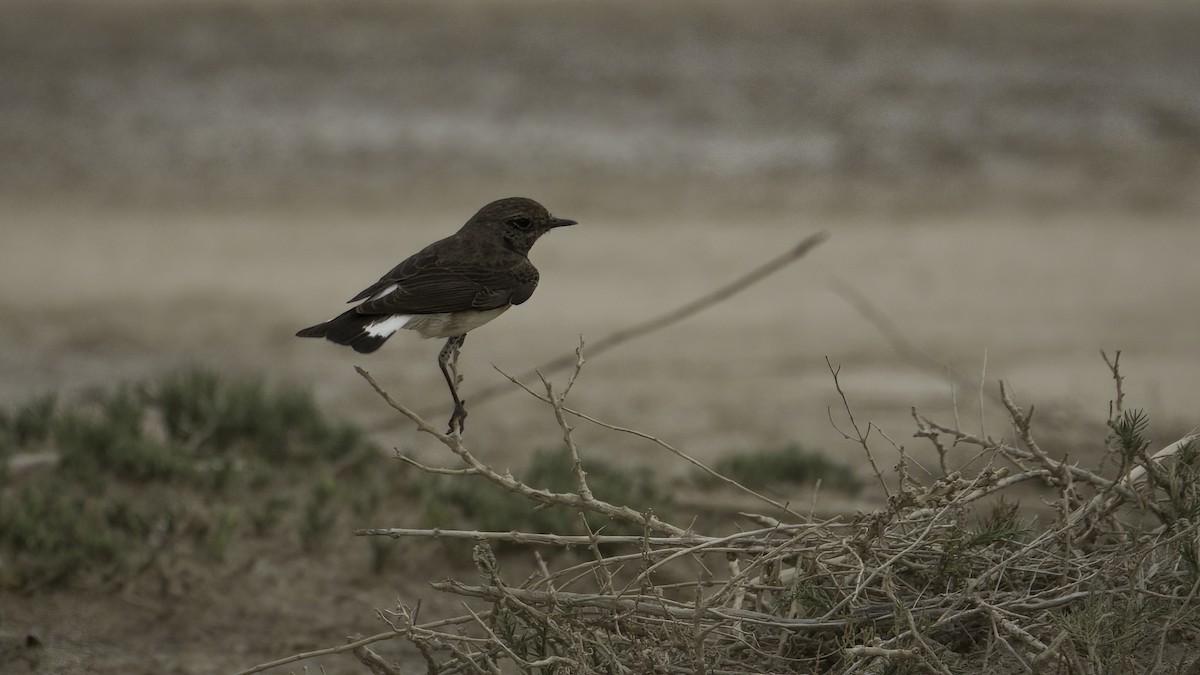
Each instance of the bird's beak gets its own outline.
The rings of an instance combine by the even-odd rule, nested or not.
[[[577,224],[577,221],[568,219],[556,218],[552,217],[549,222],[549,227],[552,228],[574,225]]]

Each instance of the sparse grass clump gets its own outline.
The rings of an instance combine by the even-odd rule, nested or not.
[[[712,466],[715,471],[750,488],[761,488],[804,485],[810,485],[820,479],[823,489],[831,489],[855,495],[862,489],[863,483],[850,466],[832,460],[820,453],[807,451],[798,444],[789,444],[773,448],[724,456]],[[717,480],[704,474],[701,479],[702,483],[709,486],[717,484]]]
[[[11,413],[0,414],[0,428],[4,429],[4,437],[5,447],[24,447],[44,441],[52,428],[50,424],[54,418],[55,408],[58,401],[53,394],[44,394],[28,402]]]
[[[236,541],[272,534],[281,547],[290,539],[303,551],[319,547],[337,522],[353,509],[362,513],[361,494],[380,492],[388,474],[371,468],[389,465],[385,457],[354,427],[333,422],[322,415],[308,391],[288,386],[269,386],[259,379],[226,380],[207,370],[188,370],[142,386],[120,386],[85,405],[61,406],[54,396],[43,396],[0,416],[0,445],[5,471],[0,473],[0,588],[24,591],[67,583],[104,584],[143,571],[150,560],[173,556],[188,559],[194,550],[210,560],[223,561]],[[14,474],[8,463],[15,457],[49,453],[55,461]]]

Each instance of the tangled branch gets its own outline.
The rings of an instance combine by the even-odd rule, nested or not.
[[[565,404],[584,361],[581,344],[573,372],[561,388],[541,377],[543,393],[521,386],[549,406],[573,462],[574,492],[550,492],[494,470],[473,456],[459,435],[446,435],[386,394],[365,371],[358,371],[387,403],[449,449],[462,466],[435,467],[409,462],[416,469],[455,476],[480,476],[539,505],[561,505],[641,528],[642,535],[570,534],[403,528],[363,529],[357,535],[412,539],[454,538],[475,541],[473,559],[481,581],[443,580],[433,589],[469,600],[462,616],[423,623],[406,603],[381,614],[392,630],[338,647],[265,664],[248,673],[322,654],[349,652],[377,673],[393,668],[367,646],[388,639],[407,640],[420,651],[430,674],[519,672],[600,673],[839,673],[1004,671],[1089,673],[1101,670],[1158,671],[1173,659],[1179,672],[1195,666],[1172,647],[1200,626],[1200,480],[1196,470],[1200,438],[1192,433],[1151,455],[1141,434],[1145,421],[1127,410],[1112,418],[1105,452],[1119,457],[1115,476],[1073,464],[1037,440],[1033,406],[1023,410],[1003,384],[999,393],[1016,434],[1012,440],[972,434],[913,412],[916,438],[929,442],[942,460],[942,474],[922,480],[902,448],[893,474],[885,474],[872,456],[871,429],[855,423],[846,393],[837,385],[854,431],[846,437],[866,450],[887,497],[885,508],[853,517],[816,520],[783,509],[779,516],[744,514],[760,527],[726,534],[700,533],[596,496],[588,484],[586,465],[575,448],[569,418],[592,420]],[[523,579],[509,580],[491,546],[500,542],[535,547],[577,548],[588,552],[552,570],[536,552],[537,572]],[[1056,516],[1040,526],[1006,496],[1027,485],[1040,485]],[[972,448],[982,460],[971,473],[947,470],[946,456]],[[1115,360],[1109,363],[1119,387],[1121,381]],[[612,430],[657,438],[605,424]]]

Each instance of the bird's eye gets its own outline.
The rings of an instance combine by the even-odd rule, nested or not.
[[[517,217],[509,220],[508,223],[517,229],[524,230],[529,228],[531,224],[531,220],[526,217]]]

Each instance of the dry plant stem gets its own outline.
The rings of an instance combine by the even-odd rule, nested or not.
[[[922,421],[918,414],[915,406],[910,406],[910,413],[917,425],[918,431],[912,435],[918,438],[926,438],[934,447],[938,455],[939,461],[939,466],[943,476],[947,476],[950,472],[947,465],[947,456],[948,452],[944,445],[940,441],[940,434],[931,430]]]
[[[1050,469],[1060,469],[1063,465],[1050,459],[1033,437],[1031,430],[1031,422],[1035,407],[1030,406],[1029,412],[1025,413],[1014,402],[1007,391],[1006,384],[1002,380],[999,384],[1001,399],[1013,422],[1019,431],[1021,440],[1039,463],[1044,467]]]
[[[973,592],[979,590],[990,577],[1001,572],[1015,561],[1036,551],[1048,541],[1057,537],[1069,537],[1067,533],[1075,527],[1096,510],[1096,505],[1103,502],[1103,495],[1097,495],[1092,501],[1071,513],[1069,518],[1056,529],[1047,530],[1016,552],[977,576],[968,586],[967,590]],[[1153,509],[1158,505],[1153,503],[1135,499],[1142,507],[1153,511],[1165,522],[1170,522],[1162,512],[1160,506],[1158,510]],[[1123,486],[1114,483],[1110,486],[1113,491],[1121,490]]]
[[[540,533],[528,533],[511,531],[501,532],[443,529],[374,528],[354,530],[354,534],[361,536],[388,536],[394,538],[410,537],[500,541],[521,544],[539,544],[566,547],[589,546],[593,543],[606,545],[619,544],[640,544],[647,540],[652,546],[694,546],[731,541],[735,535],[728,537],[710,537],[688,534],[675,537],[653,537],[645,538],[639,535],[560,535]],[[738,550],[754,551],[753,547]]]
[[[691,622],[697,611],[694,606],[668,602],[661,597],[641,595],[633,596],[607,596],[559,591],[552,594],[547,592],[516,588],[499,589],[491,586],[470,586],[457,581],[448,581],[431,584],[434,589],[494,601],[504,598],[515,598],[534,605],[579,608],[592,608],[643,613],[669,619],[679,619]],[[759,625],[811,630],[840,630],[846,626],[869,621],[870,617],[864,616],[851,619],[819,620],[813,619],[787,619],[755,611],[724,608],[710,608],[702,612],[704,619],[733,622],[738,620]]]
[[[582,353],[583,341],[581,337],[579,346],[576,351],[576,362],[575,369],[567,384],[562,395],[556,395],[552,383],[539,373],[538,375],[546,391],[546,399],[553,408],[555,418],[563,433],[563,439],[572,459],[572,471],[576,479],[576,485],[577,493],[585,500],[593,500],[593,495],[586,481],[586,473],[583,468],[576,445],[572,436],[572,430],[565,418],[563,408],[566,396],[582,368],[584,361]]]
[[[943,626],[949,626],[963,623],[982,613],[978,607],[954,612],[949,612],[925,630],[930,633]],[[919,658],[919,651],[913,650],[899,650],[894,646],[910,639],[912,634],[911,627],[894,636],[873,646],[875,649],[895,650],[912,653],[913,658]],[[867,663],[861,662],[843,671],[843,675],[849,675],[859,672]]]
[[[825,359],[829,370],[833,378],[836,390],[841,398],[844,409],[855,432],[855,436],[851,436],[840,430],[833,420],[831,410],[827,410],[831,423],[834,427],[844,438],[855,442],[863,448],[874,473],[878,480],[886,497],[891,499],[891,493],[883,476],[875,461],[867,440],[873,426],[869,423],[865,435],[861,430],[853,414],[852,409],[844,392],[841,387],[839,379],[840,366],[835,369],[827,355]]]
[[[616,425],[600,420],[587,414],[564,405],[562,411],[606,429],[635,436],[647,440],[681,458],[707,474],[800,520],[805,520],[804,516],[790,509],[786,504],[770,498],[740,483],[717,472],[685,452],[654,436],[637,430]],[[497,372],[535,398],[547,403],[552,403],[549,399],[534,391],[515,377],[497,368]]]
[[[909,546],[897,553],[881,565],[873,570],[867,577],[857,584],[856,588],[826,613],[822,618],[828,619],[835,615],[850,603],[857,599],[864,590],[868,586],[880,575],[891,568],[896,562],[918,547],[930,534],[934,526],[938,522],[938,518],[931,518],[928,525],[924,529],[919,536],[915,538]],[[942,511],[943,515],[951,506],[947,506]]]
[[[875,646],[861,645],[855,645],[842,650],[846,655],[857,658],[882,658],[892,660],[921,660],[918,651],[911,649],[889,649]]]
[[[989,485],[977,488],[966,494],[962,498],[964,502],[973,502],[1006,489],[1016,484],[1032,480],[1043,480],[1056,474],[1046,469],[1036,469],[1005,477],[1000,479]]]
[[[984,398],[986,390],[987,350],[985,347],[983,355],[983,360],[979,382],[979,403],[980,425],[980,436],[987,436],[986,428]]]
[[[598,536],[591,528],[584,514],[580,512],[579,519],[582,527],[587,530],[589,542],[588,546],[596,564],[594,568],[597,572],[598,582],[603,593],[610,595],[615,594],[612,572],[610,571],[605,559],[599,548]],[[548,571],[545,577],[550,578]],[[538,556],[539,562],[542,557]]]
[[[684,534],[685,530],[665,522],[651,514],[642,514],[626,506],[615,506],[601,500],[577,494],[555,493],[542,489],[535,489],[507,475],[502,475],[481,462],[469,452],[458,434],[443,434],[408,407],[395,401],[387,392],[383,390],[366,370],[356,366],[356,370],[388,405],[410,419],[422,431],[434,437],[464,461],[468,467],[487,479],[509,491],[540,503],[550,505],[560,505],[592,511],[618,521],[646,526],[656,532],[676,536]]]
[[[998,627],[1036,651],[1039,659],[1050,648],[1044,643],[1009,619],[1005,617],[999,608],[989,604],[981,599],[977,599],[977,603],[986,613],[990,615]]]
[[[922,635],[916,624],[913,614],[907,606],[895,593],[894,571],[889,569],[882,580],[882,587],[894,607],[894,611],[900,615],[908,629],[912,638],[924,655],[923,661],[927,667],[945,675],[952,675],[946,667],[940,660],[936,651]]]
[[[1034,673],[1032,667],[1020,653],[1012,645],[1007,638],[1000,634],[999,628],[993,620],[991,623],[993,638],[997,640],[1005,649],[1008,653],[1022,668],[1026,673]]]
[[[703,629],[702,617],[705,607],[701,597],[701,591],[697,587],[694,604],[698,609],[692,621],[692,642],[693,660],[695,671],[698,675],[706,675],[707,671],[704,647],[704,641],[708,632]],[[735,622],[734,629],[737,633],[741,632],[740,622]]]
[[[487,623],[481,619],[479,615],[464,603],[463,607],[472,617],[480,628],[489,635],[492,644],[498,645],[513,662],[523,669],[528,672],[537,667],[543,667],[553,665],[569,665],[578,668],[580,665],[571,660],[560,657],[553,657],[533,663],[521,658],[502,640],[497,636]]]
[[[296,654],[270,662],[258,665],[235,674],[238,675],[249,675],[292,663],[304,660],[353,651],[358,648],[377,642],[395,638],[402,635],[410,638],[414,635],[421,636],[435,636],[433,629],[445,626],[450,626],[465,623],[465,619],[461,616],[448,619],[435,621],[419,626],[413,625],[413,621],[407,621],[404,626],[393,626],[393,630],[358,639],[345,644],[333,647]],[[482,616],[490,616],[491,612],[485,612]]]
[[[1148,465],[1157,466],[1162,459],[1173,456],[1189,443],[1200,441],[1200,435],[1190,434],[1183,437],[1149,457]],[[1148,466],[1139,466],[1134,467],[1119,481],[1118,485],[1131,486],[1141,481],[1148,472]]]
[[[731,576],[716,593],[712,593],[707,603],[712,604],[723,602],[733,592],[735,599],[738,593],[743,593],[748,586],[760,587],[764,581],[762,576],[751,578],[750,574],[758,572],[771,562],[780,560],[784,556],[786,551],[794,548],[797,542],[796,540],[788,540],[781,543],[773,549],[764,551],[743,570],[731,569]],[[735,601],[734,608],[740,608],[742,601]]]
[[[674,552],[664,559],[646,568],[638,576],[629,586],[647,582],[650,574],[660,567],[678,558],[695,555],[701,553],[710,552],[721,546],[745,537],[745,533],[736,533],[723,537],[710,539],[701,543],[692,545]],[[784,529],[782,527],[758,532],[764,535],[769,535]],[[783,544],[792,543],[791,539]]]
[[[361,646],[353,650],[355,657],[375,675],[402,675],[401,671],[381,657],[367,646]]]
[[[917,416],[925,427],[954,437],[956,442],[965,442],[982,447],[994,448],[1009,457],[1018,460],[1032,460],[1043,466],[1048,475],[1065,484],[1071,481],[1084,481],[1100,491],[1088,504],[1072,513],[1069,525],[1074,526],[1093,513],[1107,513],[1120,502],[1140,502],[1141,498],[1132,490],[1132,484],[1142,478],[1147,472],[1146,467],[1133,467],[1121,480],[1114,482],[1077,466],[1050,458],[1032,436],[1031,423],[1033,409],[1027,414],[1013,402],[1003,382],[1000,383],[1001,397],[1012,418],[1025,449],[1018,448],[987,439],[983,439],[933,422],[927,418]],[[1188,435],[1156,453],[1150,458],[1152,462],[1173,455],[1188,442],[1200,439],[1200,435]],[[1153,512],[1165,523],[1173,519],[1157,502],[1144,503],[1145,508]]]
[[[787,251],[729,283],[675,309],[641,323],[619,330],[591,343],[589,351],[593,357],[618,346],[623,343],[662,329],[700,312],[740,292],[798,260],[829,237],[828,233],[820,232],[806,238]],[[550,360],[519,376],[523,380],[529,380],[541,374],[549,374],[571,367],[575,360],[575,355],[566,354]],[[484,388],[475,394],[472,400],[474,407],[510,391],[509,387],[501,385]]]
[[[852,285],[835,277],[831,282],[831,289],[856,310],[882,334],[896,353],[911,364],[932,374],[947,375],[952,383],[964,388],[976,386],[981,386],[981,404],[985,393],[982,387],[983,375],[978,383],[934,358],[914,344],[885,312]]]
[[[973,435],[935,422],[923,416],[920,418],[931,428],[955,438],[956,442],[964,442],[984,448],[994,449],[1015,462],[1035,460],[1045,464],[1047,470],[1054,476],[1061,476],[1063,471],[1069,473],[1072,480],[1084,482],[1101,491],[1114,491],[1129,501],[1137,501],[1139,497],[1126,486],[1102,477],[1094,472],[1054,460],[1044,455],[1040,459],[1031,451],[1004,444],[990,439],[983,439]],[[1166,515],[1158,505],[1148,503],[1147,508],[1165,517]]]
[[[395,630],[360,639],[344,645],[297,654],[270,662],[257,665],[249,669],[240,672],[235,675],[249,675],[292,663],[313,658],[347,652],[352,652],[360,647],[384,640],[393,638],[397,636]]]
[[[745,599],[746,587],[740,584],[734,585],[732,580],[741,578],[742,574],[738,557],[736,553],[729,553],[727,556],[729,571],[731,581],[727,583],[721,593],[714,594],[706,604],[710,604],[726,592],[731,587],[735,588],[733,595],[732,608],[737,609],[742,609]],[[697,587],[697,606],[701,606],[703,599],[700,593],[699,587]],[[738,633],[742,632],[740,624],[735,624],[734,629]]]
[[[360,530],[357,534],[403,537],[441,537],[584,548],[591,554],[555,558],[567,563],[557,570],[539,555],[536,570],[517,585],[502,579],[485,543],[475,546],[483,582],[434,584],[436,590],[494,603],[492,618],[468,608],[465,615],[437,624],[417,625],[416,612],[389,611],[391,631],[367,640],[405,639],[417,646],[432,674],[532,672],[542,669],[622,673],[661,672],[724,674],[824,672],[862,675],[896,668],[935,672],[1089,672],[1105,668],[1170,670],[1174,640],[1200,624],[1200,584],[1191,561],[1200,521],[1165,520],[1156,528],[1147,516],[1174,513],[1177,488],[1132,465],[1112,479],[1049,454],[1035,441],[1030,415],[1014,404],[1007,385],[1001,392],[1018,441],[1003,442],[934,423],[912,411],[918,434],[948,453],[959,444],[977,447],[986,464],[969,475],[962,469],[925,481],[902,448],[880,433],[898,452],[899,489],[883,508],[848,521],[790,524],[769,516],[749,515],[760,528],[719,537],[688,531],[663,532],[652,527],[652,514],[623,514],[642,526],[643,536],[601,536],[585,526],[586,535],[400,528]],[[1058,516],[1030,536],[1019,522],[1015,539],[1001,520],[972,526],[972,504],[1030,480],[1043,480],[1054,490],[1045,494]],[[599,500],[535,490],[476,462],[457,436],[444,436],[466,469],[543,503],[562,503],[582,513]],[[1111,639],[1089,627],[1090,598],[1111,605],[1096,622],[1144,608],[1150,618],[1115,656]],[[535,394],[552,406],[566,443],[571,443],[565,398],[574,376],[561,389],[543,380],[545,394]],[[1194,434],[1138,462],[1173,478],[1168,461]],[[961,634],[982,637],[974,650],[947,649]],[[862,444],[876,428],[852,429],[847,437]],[[351,645],[289,658],[276,664],[347,650]],[[530,635],[544,647],[527,650]],[[582,494],[585,477],[575,476]]]
[[[1102,350],[1100,351],[1102,358],[1108,367],[1110,371],[1114,381],[1116,392],[1116,398],[1113,404],[1113,409],[1110,417],[1114,419],[1122,413],[1124,400],[1123,385],[1124,377],[1120,374],[1119,363],[1121,354],[1121,350],[1116,350],[1112,359],[1110,360],[1106,352]]]
[[[433,474],[461,476],[468,475],[478,475],[478,471],[472,468],[458,469],[453,469],[442,467],[433,467],[425,465],[415,460],[400,453],[397,448],[395,455],[396,459],[422,471]]]
[[[1136,466],[1131,469],[1109,490],[1098,493],[1086,504],[1070,512],[1067,523],[1071,526],[1075,526],[1090,516],[1110,514],[1116,507],[1125,502],[1132,502],[1154,512],[1164,525],[1170,526],[1174,519],[1156,503],[1143,501],[1132,489],[1147,473],[1145,466]],[[1156,465],[1160,460],[1173,456],[1189,443],[1200,442],[1200,434],[1189,434],[1154,454],[1147,463]]]

